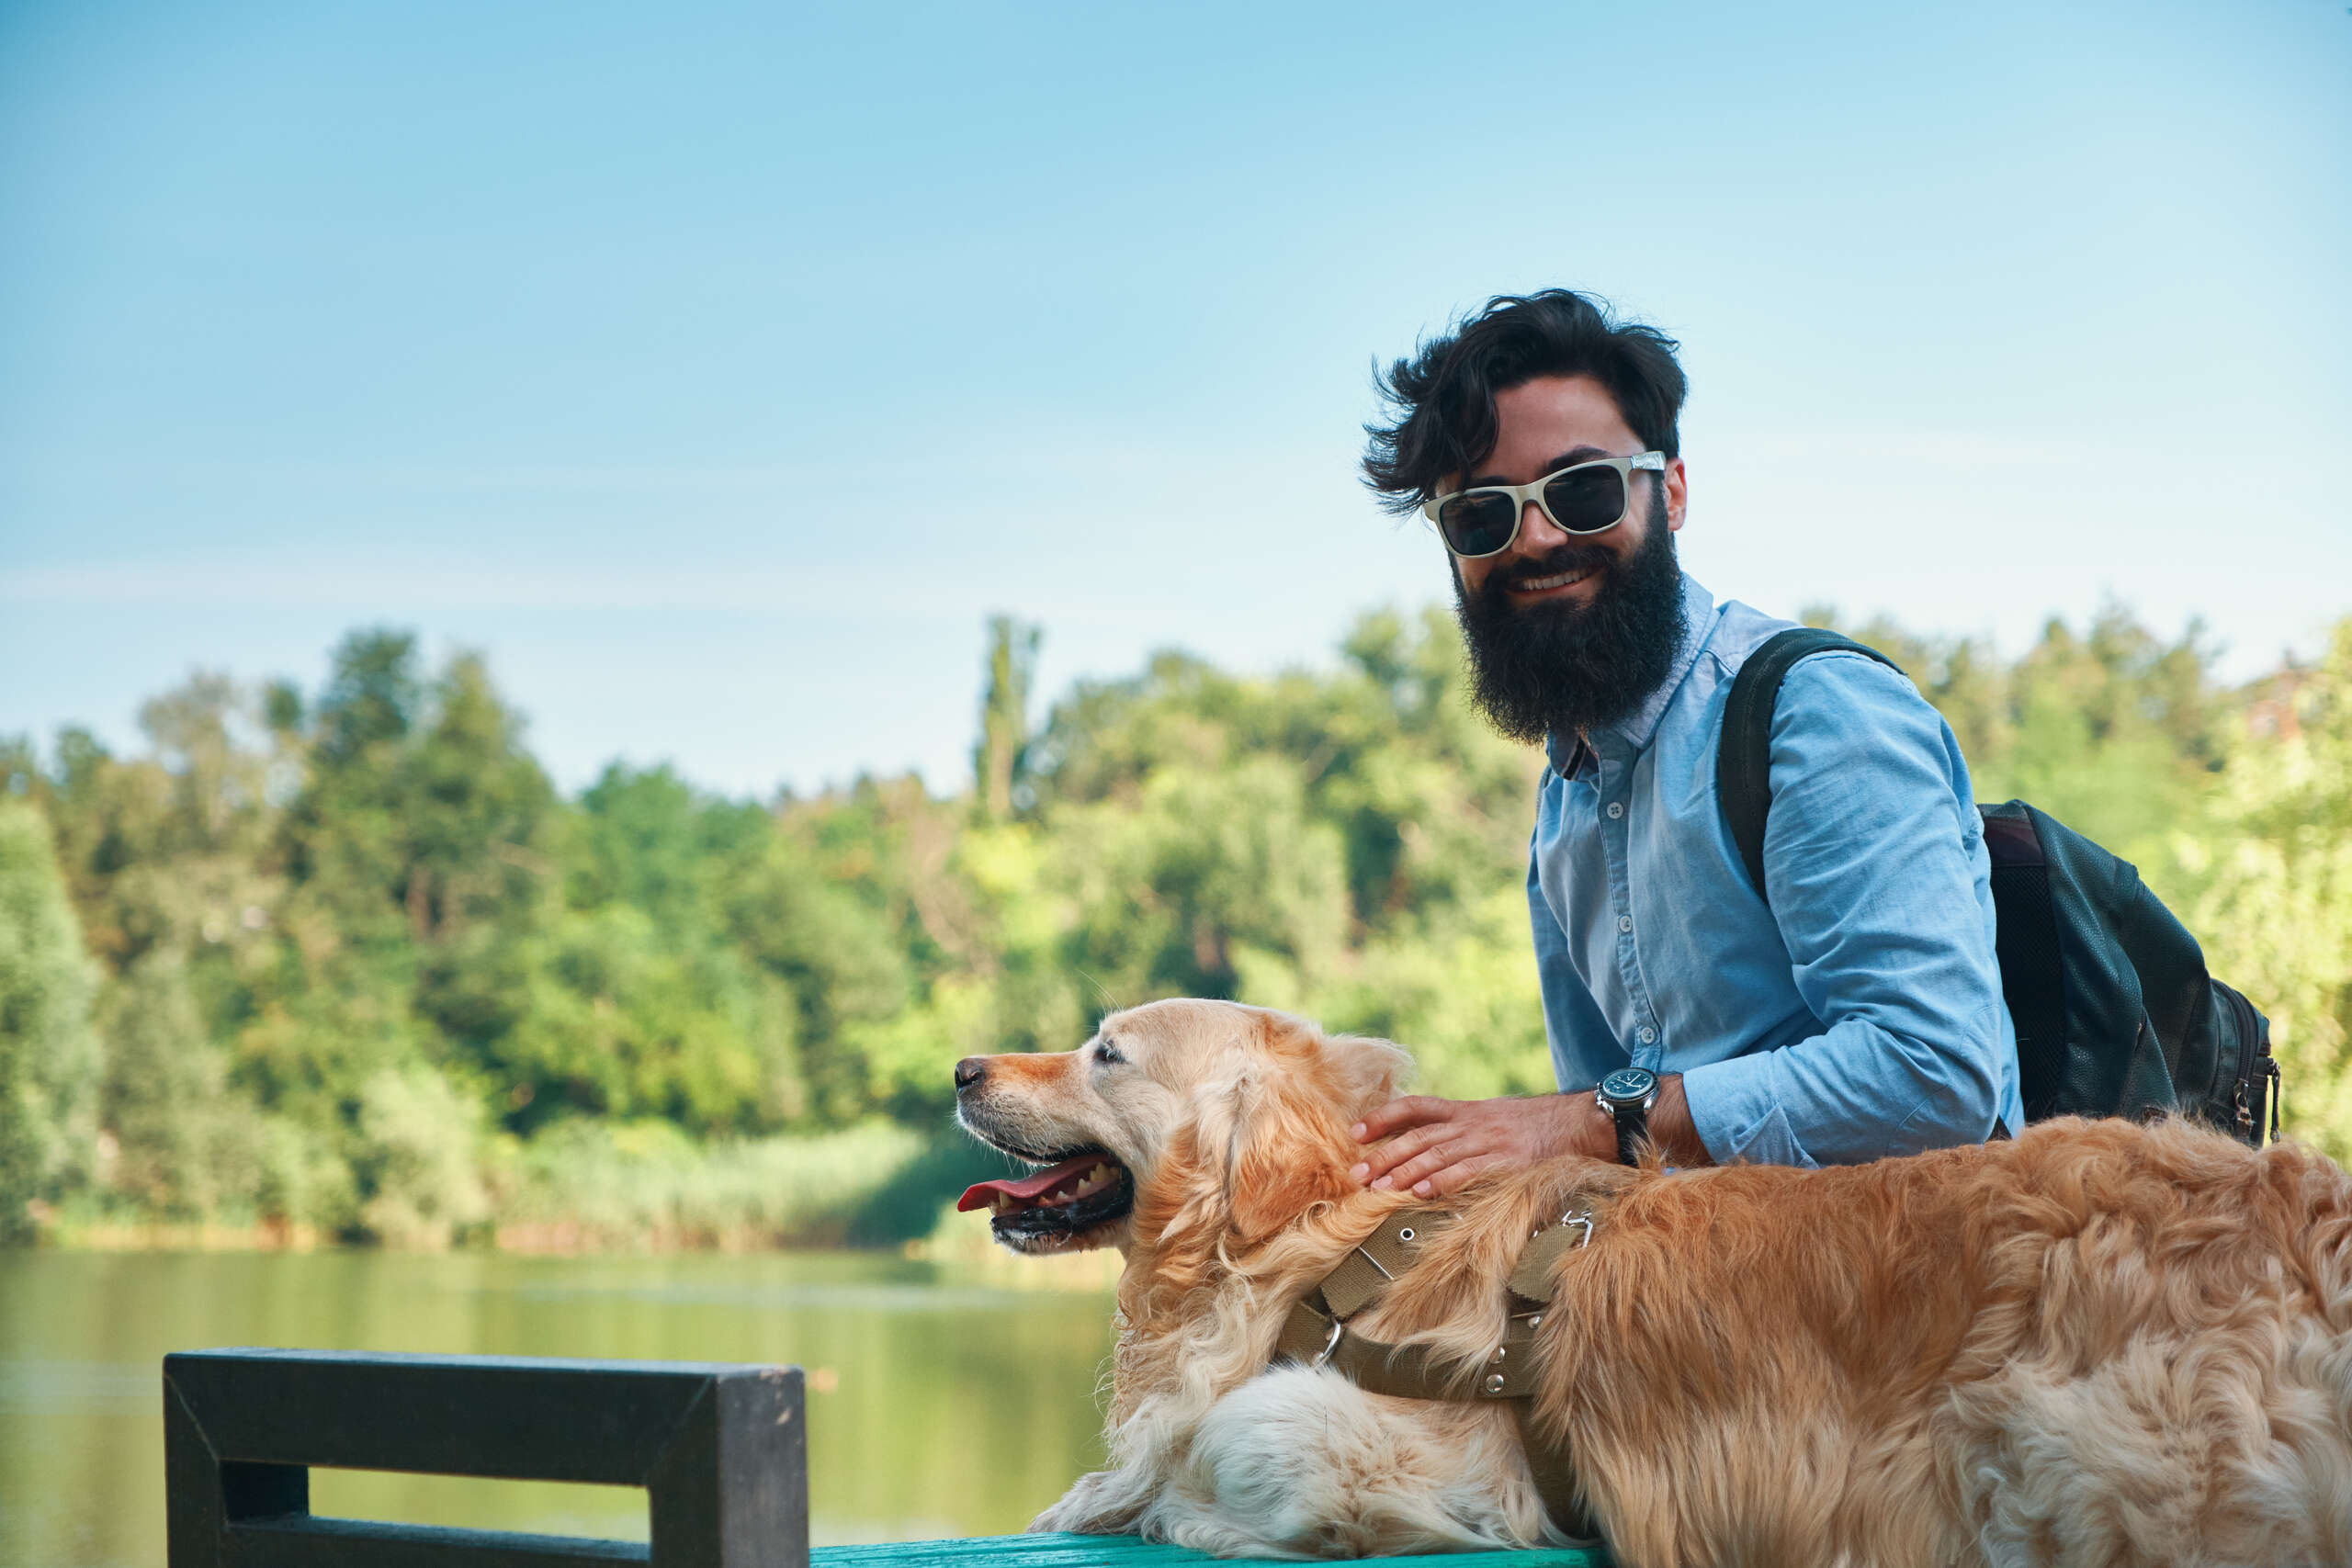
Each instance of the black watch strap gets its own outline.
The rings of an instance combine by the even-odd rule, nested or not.
[[[1618,1162],[1629,1167],[1638,1164],[1637,1147],[1646,1132],[1647,1108],[1639,1102],[1612,1106],[1616,1134]]]

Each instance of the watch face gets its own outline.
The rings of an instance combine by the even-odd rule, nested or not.
[[[1639,1101],[1652,1093],[1657,1081],[1656,1076],[1647,1070],[1635,1067],[1628,1067],[1614,1071],[1602,1079],[1599,1087],[1600,1097],[1605,1100],[1619,1101]]]

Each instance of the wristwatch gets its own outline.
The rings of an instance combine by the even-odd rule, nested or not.
[[[1648,1112],[1657,1100],[1658,1076],[1645,1069],[1629,1066],[1611,1072],[1594,1090],[1599,1108],[1611,1116],[1615,1124],[1619,1163],[1631,1166],[1637,1162],[1636,1149],[1646,1131]]]

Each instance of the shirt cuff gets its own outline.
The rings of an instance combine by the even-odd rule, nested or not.
[[[1737,1159],[1812,1168],[1819,1163],[1797,1142],[1774,1084],[1774,1053],[1766,1051],[1693,1067],[1683,1073],[1681,1081],[1686,1106],[1695,1132],[1711,1158],[1719,1166]]]

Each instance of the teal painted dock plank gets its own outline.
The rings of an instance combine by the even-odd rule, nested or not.
[[[819,1548],[811,1551],[812,1568],[1183,1568],[1222,1561],[1185,1548],[1124,1536],[1041,1534]],[[1540,1549],[1516,1551],[1487,1551],[1354,1560],[1391,1568],[1611,1568],[1605,1550]]]

